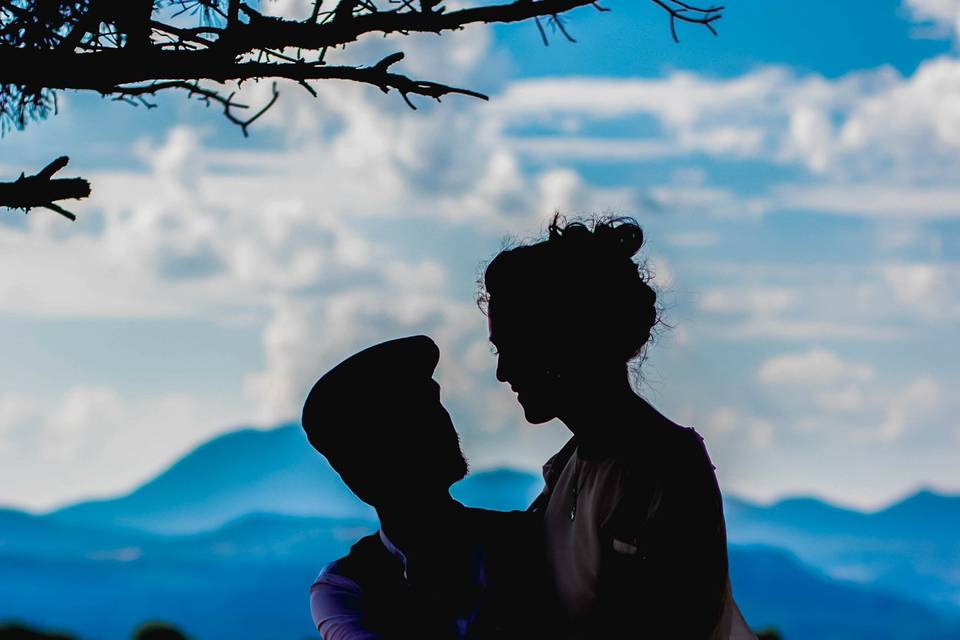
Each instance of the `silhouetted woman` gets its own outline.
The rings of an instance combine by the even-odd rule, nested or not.
[[[630,363],[641,355],[659,318],[656,296],[644,271],[632,259],[643,244],[643,230],[630,218],[600,219],[589,226],[579,222],[566,223],[558,216],[553,219],[547,240],[502,251],[485,270],[480,304],[487,314],[491,341],[498,352],[497,379],[510,384],[529,422],[537,425],[558,417],[574,435],[544,466],[545,489],[531,507],[544,515],[546,549],[554,583],[571,638],[674,638],[688,640],[731,637],[730,616],[736,616],[729,590],[725,531],[721,496],[710,460],[699,434],[668,419],[635,393],[630,384]]]

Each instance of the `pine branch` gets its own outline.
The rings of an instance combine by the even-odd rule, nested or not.
[[[566,12],[589,5],[606,12],[595,0],[516,0],[449,10],[436,0],[314,0],[310,17],[301,21],[265,16],[241,0],[56,0],[43,2],[0,0],[0,134],[56,112],[57,90],[93,91],[123,101],[153,107],[146,97],[165,91],[184,91],[190,96],[222,107],[224,115],[247,135],[249,127],[278,100],[275,83],[270,101],[244,118],[238,114],[251,107],[234,101],[235,92],[224,93],[210,85],[266,79],[290,79],[316,95],[308,80],[343,80],[372,85],[384,92],[395,90],[412,109],[411,95],[438,99],[453,93],[487,100],[482,93],[433,81],[411,78],[390,69],[405,56],[399,51],[370,66],[326,65],[323,54],[332,47],[346,47],[368,34],[446,33],[475,24],[512,23],[533,20],[546,42],[541,18],[572,43],[576,41],[562,20]],[[74,219],[54,201],[87,196],[90,185],[81,179],[50,179],[68,161],[63,156],[38,174],[0,185],[0,206],[16,208],[46,207]],[[667,11],[672,35],[677,40],[676,24],[682,22],[699,25],[715,33],[714,22],[721,17],[723,6],[698,7],[681,0],[647,0]],[[198,14],[196,27],[183,26],[184,20]],[[173,7],[172,17],[162,11]],[[160,20],[167,16],[175,25]]]

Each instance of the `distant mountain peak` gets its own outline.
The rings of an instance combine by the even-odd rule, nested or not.
[[[198,446],[153,478],[125,495],[116,498],[83,502],[62,508],[50,514],[53,519],[70,524],[126,526],[163,534],[184,534],[212,530],[247,514],[264,513],[296,516],[344,518],[371,518],[374,512],[352,494],[326,460],[311,447],[298,423],[286,423],[270,429],[241,428],[218,436]],[[498,510],[524,509],[540,490],[543,482],[538,475],[517,469],[498,468],[474,472],[453,487],[452,494],[467,505]]]
[[[912,524],[922,522],[926,528],[930,526],[951,528],[960,533],[960,495],[950,495],[925,487],[886,508],[879,511],[875,514],[878,519],[890,522],[896,522],[905,528]]]

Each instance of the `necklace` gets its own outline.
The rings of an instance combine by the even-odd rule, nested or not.
[[[578,454],[575,461],[574,480],[573,486],[571,490],[573,499],[570,511],[570,520],[574,521],[576,517],[578,508],[579,496],[583,487],[584,480],[580,475],[580,465],[581,461]]]

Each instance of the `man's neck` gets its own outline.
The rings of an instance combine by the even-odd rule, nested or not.
[[[420,498],[376,508],[382,531],[406,558],[411,559],[437,548],[437,544],[444,545],[449,544],[458,531],[463,507],[449,496],[449,492],[427,499]]]

